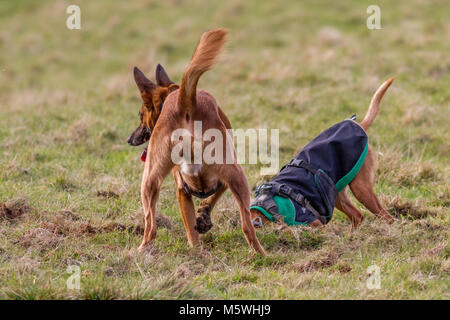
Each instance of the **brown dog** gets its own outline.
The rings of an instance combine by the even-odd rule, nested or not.
[[[266,255],[256,236],[255,230],[251,222],[249,209],[250,195],[247,180],[240,165],[234,160],[232,164],[206,163],[202,158],[201,163],[194,163],[191,158],[181,152],[187,161],[175,165],[173,159],[175,144],[172,140],[174,130],[185,129],[191,134],[190,140],[194,134],[194,121],[201,121],[203,133],[209,129],[218,129],[225,141],[229,134],[226,130],[231,128],[230,122],[222,111],[213,97],[205,91],[197,91],[197,84],[201,75],[212,67],[225,42],[226,30],[216,29],[203,34],[179,86],[175,85],[169,78],[162,67],[158,66],[156,85],[146,78],[142,72],[135,68],[134,75],[143,100],[143,105],[139,113],[141,120],[139,127],[133,132],[128,141],[132,145],[139,145],[149,140],[147,161],[145,165],[141,187],[141,193],[145,216],[145,227],[143,240],[139,248],[143,249],[155,240],[157,228],[155,217],[155,208],[162,182],[171,170],[177,185],[177,197],[190,246],[199,245],[199,232],[206,232],[211,226],[209,214],[220,196],[228,187],[236,199],[240,212],[242,229],[248,243],[255,251]],[[201,197],[210,196],[200,204],[199,217],[196,220],[192,195]],[[200,148],[204,151],[208,144],[202,141]],[[195,140],[189,154],[195,154]],[[223,145],[223,154],[227,153],[226,145]],[[232,153],[236,157],[234,147]]]
[[[360,170],[354,178],[349,184],[351,190],[355,197],[371,212],[390,223],[394,222],[394,218],[383,208],[373,190],[374,175],[375,167],[374,155],[372,150],[369,146],[366,158]],[[337,194],[338,196],[335,205],[335,207],[347,215],[351,223],[352,230],[354,230],[360,225],[363,220],[363,215],[350,200],[346,192],[347,187]],[[366,131],[375,119],[379,111],[381,100],[386,91],[393,81],[393,77],[382,84],[375,93],[371,101],[367,114],[359,125]],[[252,221],[256,218],[263,223],[268,223],[269,219],[257,209],[251,209]],[[324,225],[318,218],[308,225],[316,227]]]

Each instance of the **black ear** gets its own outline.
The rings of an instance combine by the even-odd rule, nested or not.
[[[144,92],[149,92],[153,90],[156,86],[153,82],[148,79],[137,67],[134,67],[134,78],[137,85],[141,93]]]
[[[159,86],[168,87],[173,83],[170,79],[163,67],[159,64],[158,63],[156,70],[156,79],[157,83]]]

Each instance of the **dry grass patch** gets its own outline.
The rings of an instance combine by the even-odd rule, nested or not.
[[[437,171],[432,162],[423,160],[421,156],[416,156],[408,161],[402,161],[402,152],[397,150],[385,150],[378,153],[377,164],[378,162],[377,172],[376,176],[378,180],[385,179],[397,185],[408,187],[419,185],[424,182],[431,181],[437,181],[440,179]]]
[[[300,273],[317,271],[326,268],[330,267],[336,264],[338,260],[342,253],[338,253],[325,248],[325,250],[321,250],[316,253],[309,259],[305,262],[292,264],[292,268],[293,270]],[[343,271],[348,270],[348,267],[346,270],[343,265]]]
[[[442,254],[446,249],[448,252],[448,245],[444,244],[441,244],[429,250],[425,253],[425,255],[430,256],[438,256]]]
[[[40,269],[41,265],[41,261],[37,258],[33,258],[27,255],[24,255],[16,260],[14,263],[16,267],[16,271],[17,270],[22,274],[28,274],[32,272],[37,271]]]

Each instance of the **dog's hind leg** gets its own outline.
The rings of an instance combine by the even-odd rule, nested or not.
[[[213,225],[211,219],[211,213],[215,206],[217,202],[223,194],[227,189],[227,188],[224,184],[216,193],[201,202],[199,207],[197,211],[197,218],[196,225],[195,229],[200,233],[205,233],[211,229]],[[223,124],[227,130],[232,129],[231,124],[228,118],[219,106],[218,111],[220,119],[222,120]]]
[[[186,230],[189,243],[191,247],[199,245],[199,237],[198,233],[195,229],[195,222],[196,224],[195,215],[195,210],[194,205],[192,200],[192,196],[186,194],[182,188],[177,188],[177,197],[184,225]]]
[[[363,165],[358,173],[354,179],[350,184],[350,188],[355,197],[370,211],[374,214],[381,218],[385,219],[389,223],[393,223],[395,220],[382,206],[379,200],[373,190],[375,163],[373,152],[369,147],[368,153]]]
[[[346,214],[351,223],[351,230],[353,231],[357,229],[357,228],[362,222],[364,218],[363,214],[356,208],[349,198],[347,192],[347,188],[345,188],[345,189],[338,193],[338,195],[336,203],[336,208],[342,212]]]
[[[236,200],[239,207],[241,219],[241,224],[242,230],[245,236],[248,243],[255,251],[264,255],[267,255],[265,251],[261,245],[256,235],[255,229],[251,222],[251,214],[249,209],[250,201],[250,193],[247,180],[242,169],[239,165],[233,165],[231,170],[227,170],[228,172],[224,176],[229,179],[224,181],[227,184]]]
[[[205,233],[211,229],[213,225],[211,221],[211,213],[217,202],[223,194],[227,189],[226,185],[221,187],[216,193],[201,202],[199,207],[197,211],[198,216],[197,216],[195,228],[199,233]]]
[[[227,189],[227,188],[224,184],[216,193],[201,202],[197,212],[196,230],[200,233],[205,233],[211,229],[213,225],[211,219],[211,213],[215,206],[217,202],[223,194]],[[218,107],[218,111],[220,119],[222,120],[223,124],[228,131],[232,128],[229,120],[225,113],[224,113],[220,107]]]

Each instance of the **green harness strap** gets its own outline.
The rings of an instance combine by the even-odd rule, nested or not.
[[[295,221],[295,208],[290,199],[275,195],[273,199],[277,206],[279,213],[284,216],[284,222],[288,225],[306,225],[308,224]],[[261,207],[257,206],[253,206],[249,209],[257,209],[263,214],[272,222],[274,221],[273,215],[265,209]]]
[[[345,188],[354,178],[361,168],[364,162],[367,155],[368,149],[368,144],[369,142],[367,138],[367,142],[365,147],[358,160],[352,169],[343,177],[336,183],[336,187],[338,192],[339,192]]]

